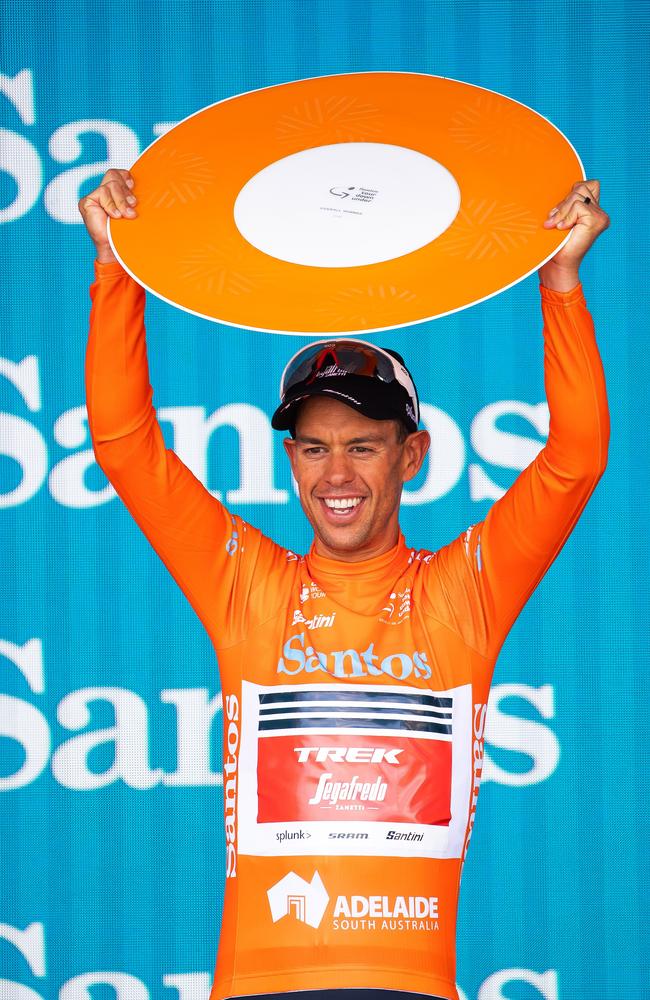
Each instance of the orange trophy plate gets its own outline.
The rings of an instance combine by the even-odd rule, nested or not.
[[[458,81],[418,73],[372,72],[309,78],[241,94],[199,110],[154,141],[132,165],[139,217],[109,221],[109,239],[124,268],[146,289],[181,309],[224,324],[256,330],[308,336],[371,332],[415,324],[458,311],[494,295],[525,278],[555,254],[570,234],[542,228],[549,211],[585,173],[575,149],[561,132],[535,111],[500,94]]]

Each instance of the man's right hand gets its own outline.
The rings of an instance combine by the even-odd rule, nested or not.
[[[107,237],[107,217],[132,219],[138,216],[133,207],[137,200],[133,193],[134,179],[128,170],[110,169],[104,176],[99,187],[79,201],[78,207],[90,236],[95,244],[98,262],[111,262],[116,260]]]

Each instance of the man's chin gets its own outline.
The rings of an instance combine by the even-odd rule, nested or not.
[[[366,532],[351,526],[331,529],[329,527],[324,530],[320,525],[314,528],[316,537],[320,543],[335,552],[350,553],[362,547],[366,540]]]
[[[316,540],[318,549],[329,551],[334,558],[339,554],[343,557],[348,557],[352,554],[365,548],[369,534],[368,526],[358,524],[336,526],[324,525],[315,519],[310,519]]]
[[[372,527],[365,511],[363,519],[353,523],[337,525],[327,521],[309,506],[301,503],[303,510],[313,529],[316,542],[317,551],[327,554],[332,558],[340,558],[349,561],[358,552],[357,559],[361,560],[365,558],[364,552],[367,547]]]

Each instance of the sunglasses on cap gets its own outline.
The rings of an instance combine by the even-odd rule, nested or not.
[[[410,401],[415,425],[419,420],[419,401],[413,380],[403,363],[387,351],[364,341],[349,339],[316,341],[298,351],[285,366],[280,383],[280,398],[283,403],[293,390],[315,386],[319,380],[351,375],[369,378],[388,387],[398,384],[406,393]]]

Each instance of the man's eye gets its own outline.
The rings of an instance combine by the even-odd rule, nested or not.
[[[321,454],[323,450],[322,447],[316,446],[311,446],[313,447],[308,447],[304,449],[304,453],[308,455],[314,455]]]
[[[352,451],[360,453],[369,453],[373,450],[371,448],[364,446],[353,446]]]

